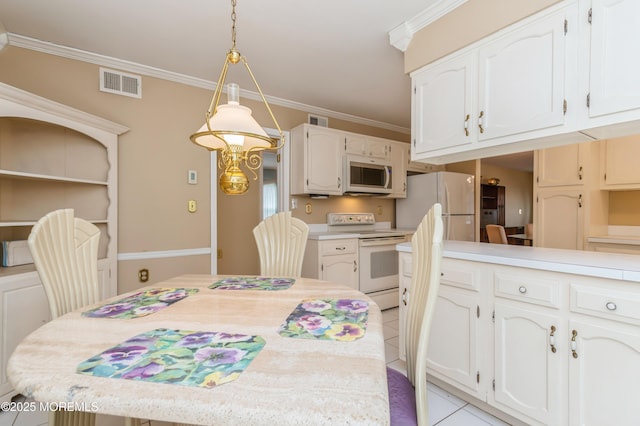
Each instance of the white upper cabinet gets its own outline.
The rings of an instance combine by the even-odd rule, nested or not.
[[[476,55],[475,51],[451,58],[427,68],[413,75],[412,112],[412,121],[413,151],[417,154],[453,147],[470,144],[475,138],[475,128],[472,124],[475,113],[475,97]]]
[[[392,193],[388,196],[391,198],[406,198],[407,192],[407,164],[408,148],[409,144],[402,142],[393,141],[390,145],[390,150],[392,170]]]
[[[640,169],[638,166],[638,159],[640,156],[640,136],[634,135],[616,139],[601,141],[600,161],[601,179],[601,189],[614,190],[618,189],[623,190],[627,190],[640,189]]]
[[[640,119],[640,57],[637,53],[640,49],[640,27],[637,23],[640,12],[640,2],[636,0],[592,0],[590,9],[583,11],[583,18],[591,26],[589,75],[588,86],[588,111],[589,127]]]
[[[312,125],[304,124],[291,130],[291,164],[290,185],[292,194],[307,194],[342,195],[342,162],[344,133],[335,130]]]
[[[510,135],[565,125],[565,55],[568,21],[567,12],[560,11],[552,15],[526,25],[508,33],[488,44],[479,48],[478,55],[478,114],[475,119],[478,127],[478,140],[484,141]]]
[[[568,141],[575,142],[590,140],[589,136],[575,132],[578,109],[576,103],[578,82],[571,78],[577,70],[578,6],[575,1],[568,4],[562,3],[515,24],[491,36],[421,69],[412,74],[412,116],[413,160],[422,160],[436,164],[480,158],[490,155],[535,149],[537,140],[554,137],[558,134],[573,132]]]
[[[345,133],[345,154],[351,154],[365,157],[383,159],[391,159],[391,141],[383,139],[359,134],[349,133]]]
[[[565,145],[536,151],[535,155],[536,185],[539,187],[548,187],[584,185],[585,181],[584,177],[587,166],[589,149],[588,143],[578,144]]]

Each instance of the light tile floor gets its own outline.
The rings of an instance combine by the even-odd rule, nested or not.
[[[428,398],[430,425],[447,426],[506,426],[507,424],[441,389],[430,383],[428,387]],[[383,315],[385,343],[385,354],[388,365],[401,371],[407,371],[404,362],[399,359],[399,313],[397,308],[383,311]],[[0,417],[0,426],[47,426],[47,413],[39,412],[1,412]],[[167,426],[171,424],[162,422],[150,421],[143,423],[143,426]]]
[[[448,426],[507,426],[508,424],[470,404],[450,394],[430,382],[427,389],[428,395],[429,419],[429,425]],[[385,338],[385,352],[387,365],[398,370],[406,372],[406,365],[399,357],[399,312],[398,308],[383,310],[383,330]]]

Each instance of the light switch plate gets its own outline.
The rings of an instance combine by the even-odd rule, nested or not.
[[[191,184],[197,184],[197,171],[193,170],[189,170],[188,173],[188,183]]]

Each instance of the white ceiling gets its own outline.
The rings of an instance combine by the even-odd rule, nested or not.
[[[410,133],[410,80],[403,70],[403,53],[389,44],[389,31],[426,12],[444,9],[443,4],[459,4],[461,0],[237,0],[237,48],[247,59],[265,95],[309,106],[317,115],[337,116],[345,115],[361,118],[384,127]],[[128,62],[135,69],[139,65],[211,82],[217,80],[225,56],[231,45],[231,4],[229,0],[112,0],[101,2],[90,0],[0,0],[0,19],[9,35],[9,42],[16,45],[32,39]],[[241,66],[231,68],[229,79],[238,82],[242,88],[255,91]],[[118,62],[125,72],[128,64]]]

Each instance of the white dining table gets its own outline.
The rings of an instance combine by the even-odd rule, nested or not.
[[[132,319],[90,318],[82,315],[83,311],[103,305],[106,301],[71,312],[47,323],[25,338],[17,347],[8,362],[8,377],[15,390],[37,401],[56,404],[62,403],[103,414],[199,425],[389,425],[389,414],[382,318],[378,306],[363,293],[343,285],[314,279],[298,278],[290,288],[278,291],[209,289],[211,283],[226,277],[194,274],[180,276],[145,288],[192,288],[198,292],[150,315]],[[78,374],[76,370],[80,363],[141,333],[158,328],[205,331],[257,335],[264,339],[265,345],[236,380],[209,388]],[[369,302],[367,328],[362,338],[351,341],[322,340],[287,337],[279,334],[279,328],[303,299],[357,299]],[[108,300],[113,301],[123,298],[126,294]]]

